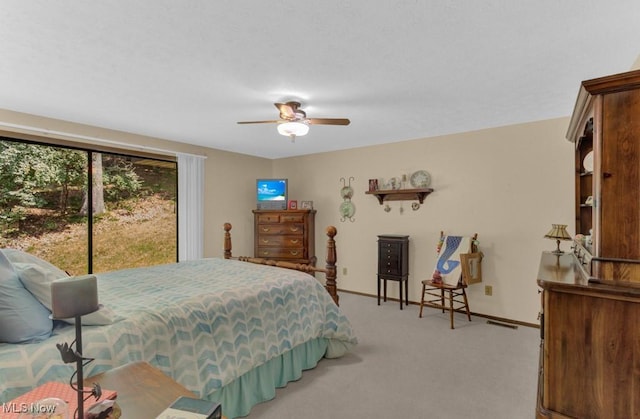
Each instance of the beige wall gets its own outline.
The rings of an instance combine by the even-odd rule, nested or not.
[[[535,324],[540,305],[535,282],[540,251],[554,249],[555,243],[543,238],[553,223],[566,223],[573,234],[573,146],[564,137],[569,118],[551,120],[466,133],[300,157],[275,160],[274,175],[290,178],[290,199],[313,200],[317,212],[316,247],[320,263],[325,260],[323,227],[330,225],[337,226],[338,270],[338,288],[376,295],[377,234],[410,234],[410,261],[409,300],[420,301],[420,280],[430,276],[435,265],[435,248],[441,230],[453,234],[479,234],[480,248],[485,254],[483,265],[483,283],[471,286],[469,292],[471,310],[476,312]],[[431,173],[433,192],[418,211],[411,210],[411,201],[390,201],[392,209],[388,214],[373,196],[365,195],[370,178],[387,178],[409,174],[421,168]],[[339,214],[341,179],[352,177],[355,194],[352,200],[356,207],[355,222],[341,222]],[[389,294],[398,297],[397,283],[389,282]],[[484,285],[493,285],[493,296],[484,296]],[[564,249],[569,249],[570,243],[562,243]]]
[[[540,305],[535,281],[540,251],[554,248],[555,243],[542,238],[552,223],[566,223],[573,234],[573,145],[564,139],[568,118],[564,118],[452,135],[286,159],[270,160],[158,139],[0,110],[0,122],[29,126],[127,143],[133,147],[143,146],[195,154],[206,155],[205,256],[222,256],[222,224],[227,221],[233,223],[234,255],[253,255],[253,221],[251,209],[255,208],[255,178],[267,176],[281,176],[290,178],[290,197],[299,201],[312,200],[317,211],[316,242],[319,264],[323,264],[325,256],[325,227],[332,224],[338,228],[337,244],[339,288],[376,295],[377,234],[410,234],[410,300],[419,301],[420,280],[432,274],[435,261],[435,248],[440,230],[453,234],[479,234],[480,248],[485,254],[482,284],[471,286],[469,290],[471,309],[476,312],[535,324]],[[434,193],[428,196],[420,209],[413,212],[410,202],[391,201],[392,212],[386,213],[374,197],[365,194],[369,178],[386,178],[408,174],[423,168],[431,173]],[[353,176],[355,222],[341,222],[339,214],[341,179]],[[484,296],[484,285],[493,285],[493,297]],[[389,282],[389,294],[397,297],[397,284]],[[569,249],[569,243],[562,243],[564,249]]]

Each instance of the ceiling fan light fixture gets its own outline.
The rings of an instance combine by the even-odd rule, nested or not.
[[[281,135],[294,138],[298,136],[302,136],[306,135],[309,131],[309,124],[299,121],[290,121],[288,122],[280,123],[277,127],[278,131]]]

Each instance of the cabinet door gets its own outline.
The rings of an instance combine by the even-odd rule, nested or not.
[[[625,259],[640,259],[640,188],[640,90],[632,90],[605,95],[603,103],[601,181],[600,215],[602,220],[599,240],[600,246],[598,256]]]
[[[640,398],[637,390],[640,386],[640,370],[638,366],[640,355],[640,341],[638,333],[640,325],[640,302],[635,299],[629,299],[603,298],[566,292],[545,291],[544,366],[544,406],[552,411],[574,418],[633,418],[640,412]]]

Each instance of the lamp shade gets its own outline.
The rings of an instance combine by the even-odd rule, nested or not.
[[[291,122],[287,122],[279,124],[277,128],[279,133],[282,135],[290,137],[302,136],[306,135],[309,131],[309,125],[303,122],[297,121],[293,121]]]
[[[93,275],[78,276],[58,279],[51,282],[52,317],[55,319],[61,319],[72,318],[92,313],[99,309],[98,301],[97,278]]]
[[[560,248],[560,240],[571,240],[571,237],[566,230],[567,225],[557,224],[552,224],[552,229],[543,237],[556,240],[557,244],[557,248],[552,252],[555,254],[560,254],[564,253]]]
[[[566,230],[567,225],[557,224],[552,224],[552,228],[544,237],[549,239],[564,240],[571,240],[571,237]]]

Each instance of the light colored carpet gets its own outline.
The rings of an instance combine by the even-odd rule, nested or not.
[[[488,324],[486,319],[474,316],[469,323],[464,315],[456,314],[456,330],[449,329],[449,316],[435,309],[426,309],[424,318],[418,318],[418,306],[410,305],[400,312],[398,301],[389,301],[378,306],[375,298],[345,293],[341,293],[341,307],[351,320],[360,343],[351,353],[340,359],[323,359],[314,370],[306,371],[300,380],[278,390],[276,398],[254,407],[248,419],[315,419],[334,418],[353,419],[392,418],[442,418],[507,419],[530,418],[535,417],[535,408],[539,351],[539,329],[519,325],[517,330]]]

